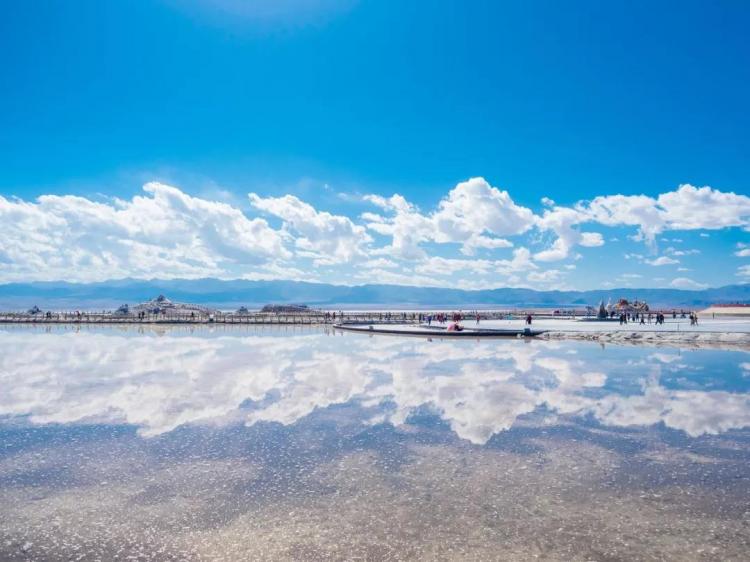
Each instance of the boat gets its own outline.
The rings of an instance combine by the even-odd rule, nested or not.
[[[421,325],[412,327],[405,326],[397,328],[392,325],[369,323],[341,323],[333,325],[335,329],[346,331],[370,334],[404,335],[409,336],[438,337],[467,337],[471,338],[482,337],[534,337],[542,334],[547,330],[536,330],[528,327],[520,329],[497,329],[475,328],[464,328],[459,331],[448,330],[446,327]]]

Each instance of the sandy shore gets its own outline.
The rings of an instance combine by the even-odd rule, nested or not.
[[[629,323],[621,326],[618,322],[602,322],[580,321],[565,319],[538,319],[532,323],[533,328],[546,331],[539,337],[547,339],[569,339],[593,341],[615,344],[636,344],[722,348],[727,349],[750,349],[750,320],[729,318],[701,319],[698,326],[691,326],[687,319],[670,319],[663,325]],[[523,324],[519,321],[487,321],[481,323],[482,327],[501,328],[519,327]]]

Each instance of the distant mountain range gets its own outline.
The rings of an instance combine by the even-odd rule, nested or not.
[[[194,280],[141,280],[126,279],[86,284],[58,282],[15,283],[0,285],[0,310],[24,310],[36,305],[44,309],[111,309],[125,303],[132,305],[162,294],[175,301],[196,303],[225,309],[233,309],[240,306],[257,307],[270,303],[301,303],[316,307],[343,308],[401,307],[442,307],[471,308],[516,306],[543,307],[598,305],[599,301],[616,300],[620,298],[645,300],[653,306],[700,307],[715,303],[750,303],[750,283],[697,290],[619,288],[615,289],[582,291],[541,291],[519,288],[503,288],[473,291],[446,288],[376,285],[349,286],[277,280],[261,281],[202,279]]]

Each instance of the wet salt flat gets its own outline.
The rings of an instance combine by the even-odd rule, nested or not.
[[[663,325],[658,325],[654,322],[642,324],[632,321],[622,325],[617,321],[582,321],[559,318],[538,318],[533,320],[532,326],[536,329],[570,332],[587,332],[616,331],[639,332],[644,331],[700,333],[712,332],[735,333],[750,333],[750,318],[700,318],[698,325],[691,326],[688,318],[673,318],[669,316]],[[480,323],[480,327],[489,328],[524,328],[524,320],[489,320]],[[469,327],[477,325],[470,319],[464,323]]]
[[[11,326],[0,330],[0,560],[458,560],[746,560],[750,545],[750,355],[747,351],[599,345],[591,342],[528,340],[451,340],[372,336],[313,328],[92,328]]]

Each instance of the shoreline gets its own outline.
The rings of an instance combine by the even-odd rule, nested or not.
[[[740,332],[705,331],[699,332],[673,331],[641,331],[637,332],[621,330],[606,332],[559,331],[548,331],[537,337],[548,340],[574,340],[595,342],[604,344],[669,346],[686,345],[696,348],[709,348],[743,350],[750,351],[750,333]]]
[[[542,321],[534,324],[535,331],[539,330],[543,333],[534,334],[531,338],[547,341],[588,341],[594,343],[616,345],[633,345],[722,349],[750,351],[750,330],[737,329],[709,330],[704,329],[691,331],[678,329],[642,330],[622,329],[618,326],[607,330],[577,330],[571,325],[544,326]],[[5,325],[9,330],[23,327],[43,329],[55,327],[63,329],[67,327],[82,329],[110,328],[115,329],[158,329],[165,330],[202,328],[212,330],[217,329],[282,328],[333,329],[333,322],[322,319],[306,319],[302,323],[292,318],[276,318],[263,321],[239,322],[216,322],[169,319],[134,321],[74,321],[66,320],[8,321],[0,320],[0,331]],[[399,326],[403,329],[405,338],[416,323],[400,320],[377,323],[393,327],[394,336],[398,336]],[[509,328],[510,326],[496,324],[492,328]],[[435,333],[434,338],[441,338],[445,334]],[[488,327],[494,323],[490,322],[483,326]],[[373,334],[362,331],[368,335]]]

